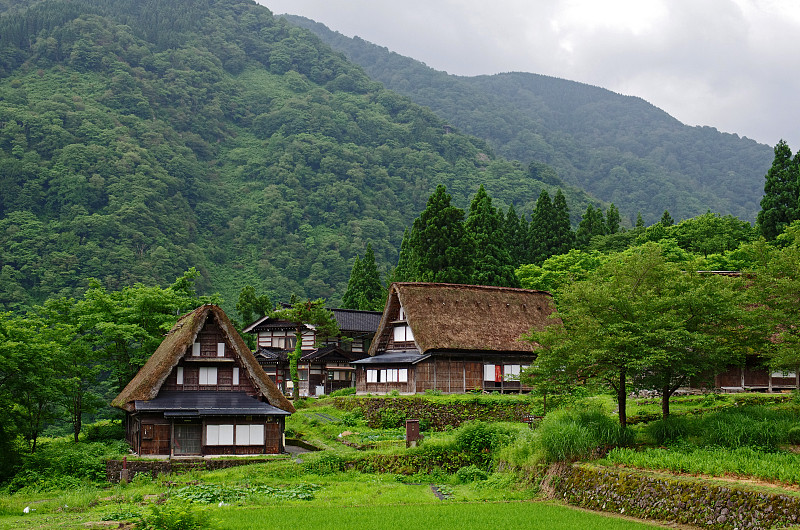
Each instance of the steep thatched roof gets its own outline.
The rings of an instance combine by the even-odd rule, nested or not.
[[[113,406],[127,410],[133,410],[133,402],[137,400],[150,400],[155,398],[167,377],[194,342],[209,316],[212,316],[234,350],[243,367],[249,374],[256,387],[271,405],[289,412],[295,412],[292,404],[287,400],[269,377],[263,370],[222,309],[214,305],[204,305],[181,317],[168,333],[162,343],[130,382],[112,402]]]
[[[519,340],[520,336],[533,328],[540,330],[547,324],[546,319],[554,310],[551,294],[544,291],[499,287],[430,283],[393,283],[391,287],[378,332],[369,352],[370,356],[385,350],[393,332],[393,322],[398,320],[400,305],[404,309],[406,322],[411,328],[420,355],[434,350],[456,351],[531,352],[533,348],[530,342]]]

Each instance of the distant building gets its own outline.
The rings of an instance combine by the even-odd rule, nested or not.
[[[299,395],[304,396],[318,396],[355,385],[355,369],[350,363],[366,356],[381,317],[381,312],[344,309],[331,309],[340,330],[340,337],[318,337],[312,326],[305,326],[302,335],[302,356],[298,364],[298,373],[300,381]],[[245,328],[242,332],[255,334],[257,345],[255,357],[283,393],[290,395],[292,382],[289,373],[288,353],[294,350],[296,343],[295,333],[296,327],[295,323],[265,316]]]

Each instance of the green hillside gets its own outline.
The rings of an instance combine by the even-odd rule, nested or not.
[[[219,291],[230,305],[246,283],[281,300],[291,295],[325,297],[336,303],[345,290],[352,260],[370,240],[381,269],[394,265],[403,231],[419,213],[437,184],[444,183],[458,206],[465,207],[482,182],[498,204],[530,213],[542,188],[556,189],[530,176],[523,164],[496,159],[485,141],[457,133],[431,112],[369,80],[363,71],[308,32],[273,16],[267,9],[247,0],[50,0],[0,3],[0,223],[0,308],[14,309],[53,295],[78,295],[93,276],[111,289],[137,282],[167,284],[192,265],[201,272],[200,291]],[[587,195],[573,188],[564,189],[575,217],[586,208]]]
[[[304,17],[286,16],[292,23],[311,29],[326,42],[363,67],[372,78],[432,109],[443,119],[467,133],[486,139],[499,155],[528,164],[533,161],[546,163],[556,168],[561,179],[618,206],[624,216],[633,219],[639,211],[647,224],[658,221],[666,208],[677,219],[693,217],[709,210],[751,221],[755,219],[763,189],[765,175],[773,156],[771,147],[708,127],[688,127],[640,98],[620,95],[595,86],[529,73],[508,73],[489,76],[460,77],[433,70],[424,64],[358,38],[348,38]]]

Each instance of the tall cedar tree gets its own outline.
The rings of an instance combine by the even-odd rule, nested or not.
[[[408,229],[405,229],[401,243],[397,266],[392,270],[388,283],[397,282],[417,281],[418,272],[418,267],[411,250],[410,241],[410,235]]]
[[[254,287],[250,285],[246,285],[240,292],[236,306],[236,310],[240,317],[242,325],[247,325],[264,316],[268,315],[273,309],[269,294],[264,294],[257,297]]]
[[[674,224],[674,220],[668,211],[669,210],[665,210],[660,221],[661,225],[665,227],[673,226]]]
[[[519,282],[514,273],[514,268],[511,257],[506,247],[503,217],[491,204],[491,200],[482,184],[471,202],[469,214],[465,224],[465,229],[468,236],[474,244],[474,252],[473,256],[474,270],[472,277],[472,284],[513,287],[519,287]]]
[[[517,214],[512,203],[508,209],[505,218],[504,226],[505,240],[505,246],[511,256],[512,262],[515,268],[519,266],[527,258],[526,253],[527,244],[525,244],[527,237],[527,230],[523,231],[523,224],[527,229],[527,223],[524,218],[524,213],[522,220]]]
[[[464,211],[451,205],[451,197],[446,191],[445,186],[440,184],[428,200],[426,208],[414,222],[409,240],[409,245],[413,259],[418,269],[415,280],[427,282],[468,283],[472,280],[472,244],[464,229]]]
[[[575,235],[571,227],[569,211],[565,197],[561,189],[559,188],[553,200],[554,216],[553,230],[555,235],[552,249],[552,255],[558,255],[565,254],[575,246]]]
[[[368,243],[363,261],[356,255],[347,288],[342,300],[343,307],[348,309],[369,310],[381,310],[383,305],[383,288],[380,281],[380,277],[375,260],[374,252],[370,243]]]
[[[535,264],[540,265],[549,257],[553,254],[554,232],[555,209],[547,191],[543,189],[540,194],[532,215],[532,220],[529,226],[529,236],[530,262]]]
[[[620,222],[621,220],[619,211],[617,207],[612,203],[611,203],[607,211],[606,216],[606,234],[615,234],[619,232],[620,228]]]
[[[771,167],[765,177],[764,195],[761,201],[761,210],[757,216],[757,222],[762,234],[768,240],[774,240],[791,222],[800,218],[800,184],[798,180],[800,176],[800,170],[798,166],[798,155],[793,160],[791,150],[784,140],[780,140],[774,149],[775,156]]]
[[[600,208],[595,209],[590,203],[580,222],[576,235],[576,243],[579,248],[586,248],[593,237],[597,235],[604,235],[606,231],[606,224],[603,218],[603,214]]]
[[[296,401],[299,397],[299,385],[298,362],[302,354],[302,334],[306,324],[314,327],[318,343],[327,338],[339,337],[340,332],[338,324],[332,312],[326,308],[324,300],[320,298],[316,300],[294,301],[291,307],[273,312],[272,316],[278,319],[289,321],[295,323],[295,350],[289,354],[290,376],[293,383],[292,398]]]

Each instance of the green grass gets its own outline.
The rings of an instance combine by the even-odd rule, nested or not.
[[[488,503],[454,503],[440,501],[435,504],[398,505],[384,506],[360,506],[344,508],[334,507],[309,509],[301,507],[276,507],[220,511],[222,529],[252,530],[265,528],[280,529],[313,528],[317,530],[351,528],[369,529],[376,528],[417,528],[436,529],[489,528],[498,529],[539,528],[551,530],[576,528],[606,530],[652,528],[649,524],[592,513],[552,504],[536,502]]]
[[[679,473],[700,474],[720,477],[728,475],[794,484],[800,484],[800,454],[785,452],[765,452],[746,447],[733,449],[719,448],[700,448],[686,446],[679,448],[647,448],[638,451],[633,449],[619,448],[612,450],[605,459],[599,461],[600,464],[621,465],[645,469],[662,470]]]

